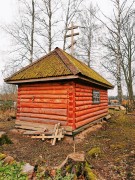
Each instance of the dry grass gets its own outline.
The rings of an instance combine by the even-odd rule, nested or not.
[[[7,119],[9,117],[15,117],[16,115],[16,110],[11,109],[10,111],[10,109],[5,111],[0,110],[0,121],[2,121],[3,119],[3,121]]]

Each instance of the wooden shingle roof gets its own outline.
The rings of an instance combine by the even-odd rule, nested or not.
[[[58,48],[55,48],[54,50],[45,56],[41,58],[33,63],[23,68],[19,71],[14,74],[8,78],[5,79],[5,82],[10,83],[17,84],[25,82],[43,81],[51,79],[54,80],[54,78],[57,79],[63,79],[68,77],[73,78],[82,78],[82,77],[92,81],[94,83],[95,83],[99,84],[108,88],[112,88],[113,87],[111,83],[110,83],[100,75],[92,69],[90,68],[86,65],[75,58],[64,51]]]

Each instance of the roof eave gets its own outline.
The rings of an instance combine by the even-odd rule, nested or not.
[[[90,78],[80,75],[79,74],[79,79],[84,80],[88,82],[90,82],[97,85],[104,87],[108,89],[113,89],[115,87],[112,85],[113,86],[105,84]]]
[[[67,76],[54,77],[42,78],[36,79],[32,79],[18,80],[9,80],[9,81],[5,79],[4,80],[6,83],[11,84],[16,84],[17,85],[18,84],[25,83],[40,82],[52,81],[65,80],[72,79],[76,79],[80,76],[76,75],[69,75]]]
[[[18,80],[9,80],[9,81],[5,79],[4,81],[9,84],[18,84],[25,83],[40,82],[54,81],[63,80],[76,79],[80,79],[84,81],[90,82],[94,84],[99,85],[108,89],[113,89],[114,87],[115,86],[110,86],[108,85],[94,80],[83,76],[78,74],[79,75],[70,75],[66,76],[54,77],[42,78],[38,79],[34,79]]]

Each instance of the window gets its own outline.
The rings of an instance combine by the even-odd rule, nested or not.
[[[93,90],[93,97],[92,95],[93,99],[93,103],[100,103],[100,92],[96,90]]]

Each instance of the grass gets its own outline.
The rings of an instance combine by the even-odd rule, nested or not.
[[[109,122],[105,124],[104,125],[102,129],[87,136],[87,142],[84,146],[85,151],[87,152],[87,159],[101,175],[104,171],[103,177],[105,173],[106,175],[106,180],[110,175],[110,179],[126,179],[130,180],[135,178],[135,168],[134,170],[135,164],[135,117],[126,115],[124,112],[120,111],[114,112],[109,112],[114,114]],[[97,158],[95,159],[91,159],[90,155],[89,155],[92,150],[90,149],[99,150],[102,152],[102,156],[97,156]],[[101,172],[101,168],[102,166],[102,170]]]

